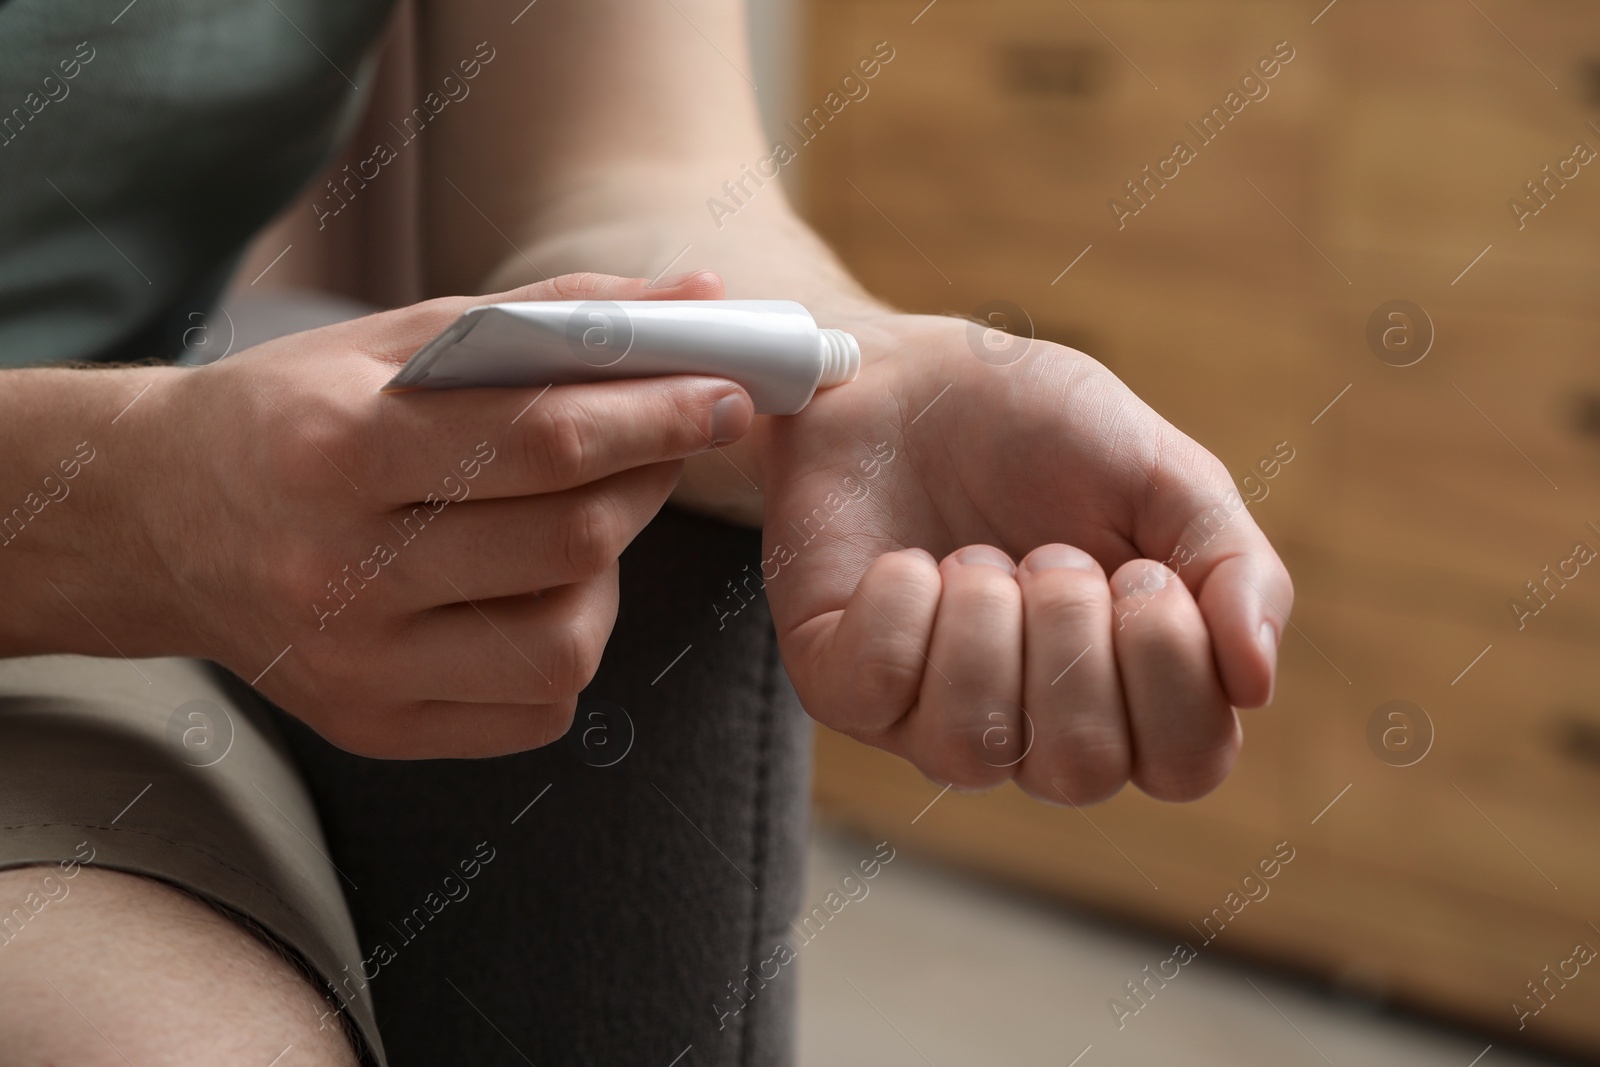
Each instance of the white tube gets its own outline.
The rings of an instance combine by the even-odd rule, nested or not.
[[[806,407],[816,390],[852,381],[859,371],[860,351],[854,336],[841,330],[819,329],[806,307],[793,301],[721,300],[713,301],[584,301],[499,303],[472,308],[415,353],[383,390],[496,386],[529,386],[683,374],[705,374],[731,379],[748,390],[758,414],[794,414]]]

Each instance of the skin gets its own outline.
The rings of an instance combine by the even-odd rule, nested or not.
[[[18,930],[15,922],[0,950],[0,1061],[15,1067],[43,1067],[65,1064],[93,1067],[185,1063],[264,1067],[282,1054],[281,1067],[356,1067],[357,1059],[328,1003],[278,951],[198,899],[154,880],[106,870],[82,868],[67,882],[53,866],[0,871],[0,898],[9,908],[30,896],[52,898]],[[107,982],[108,975],[128,976],[133,981]]]
[[[98,452],[71,481],[72,494],[41,512],[3,551],[9,585],[34,605],[3,622],[7,652],[151,656],[182,649],[227,664],[342,748],[382,758],[480,757],[538,747],[566,733],[580,692],[595,672],[617,613],[617,557],[672,493],[683,458],[747,430],[752,408],[744,390],[722,379],[688,377],[554,389],[391,395],[378,392],[415,349],[475,301],[453,297],[284,338],[199,370],[18,371],[9,400],[51,393],[66,379],[86,379],[85,417],[38,429],[53,454],[72,455],[69,440],[80,433]],[[691,298],[707,289],[702,281],[648,289],[642,280],[570,276],[502,294],[507,300]]]
[[[1022,788],[1044,801],[1082,803],[1105,799],[1130,779],[1157,799],[1191,799],[1217,786],[1233,763],[1241,739],[1235,708],[1267,702],[1281,619],[1262,596],[1287,604],[1288,577],[1242,505],[1228,514],[1231,484],[1220,463],[1160,419],[1089,356],[1035,341],[1015,364],[999,369],[973,357],[964,334],[942,319],[901,316],[855,327],[872,353],[914,344],[922,374],[909,392],[892,355],[872,358],[857,384],[820,395],[807,412],[834,427],[826,436],[777,420],[752,432],[768,489],[768,540],[800,545],[793,526],[853,474],[868,490],[820,537],[800,547],[767,586],[786,664],[806,707],[830,726],[906,757],[937,781],[978,789],[1015,777]],[[868,480],[859,463],[885,441],[896,456]]]
[[[1100,801],[1130,781],[1159,799],[1193,800],[1223,780],[1241,744],[1237,709],[1267,703],[1293,586],[1216,460],[1157,416],[1088,355],[1038,341],[1004,368],[977,358],[967,321],[900,314],[862,291],[771,182],[719,228],[704,205],[744,165],[764,157],[737,0],[533,4],[511,27],[498,0],[423,0],[422,81],[453,67],[488,39],[499,54],[428,133],[424,243],[433,301],[247,349],[210,368],[12,369],[0,384],[0,505],[23,505],[87,442],[94,455],[0,549],[0,654],[192,655],[222,662],[344,749],[387,758],[483,757],[541,745],[565,732],[617,616],[617,556],[666,501],[762,529],[768,560],[820,505],[833,517],[767,580],[784,663],[808,711],[823,723],[905,757],[938,782],[979,789],[1010,779],[1048,803]],[[230,924],[148,880],[105,873],[62,904],[84,918],[28,930],[37,967],[0,969],[0,1043],[17,1062],[120,1062],[26,974],[42,967],[59,976],[136,1060],[263,1063],[292,1040],[311,1062],[350,1062],[332,1032],[306,1033],[315,995]],[[859,381],[821,395],[798,417],[756,417],[738,386],[706,378],[397,396],[376,391],[412,351],[476,299],[792,298],[862,342]],[[330,589],[382,544],[395,555],[330,602]],[[419,505],[436,511],[413,541],[396,530]],[[191,1003],[229,1020],[222,1032],[184,1015]],[[852,501],[832,515],[830,493]]]
[[[1028,793],[1052,803],[1100,801],[1129,781],[1162,800],[1194,800],[1222,781],[1240,749],[1239,709],[1268,703],[1293,592],[1288,573],[1235,494],[1227,471],[1085,354],[1037,340],[1004,368],[977,358],[973,327],[964,320],[900,314],[865,293],[795,215],[777,182],[768,182],[719,227],[704,204],[745,166],[769,154],[742,71],[750,70],[740,4],[723,0],[642,6],[601,0],[529,9],[527,34],[499,36],[493,0],[463,0],[429,22],[428,57],[440,69],[488,36],[517,78],[478,81],[483,122],[534,135],[487,138],[467,122],[441,131],[428,214],[435,284],[499,287],[580,267],[649,277],[689,246],[673,266],[716,269],[729,297],[789,297],[807,303],[822,325],[850,329],[863,345],[864,367],[857,383],[819,395],[800,416],[760,417],[737,444],[687,461],[674,503],[765,529],[765,557],[882,441],[897,455],[849,510],[766,585],[786,667],[808,711],[823,723],[906,757],[937,782],[978,789],[1014,776]],[[988,545],[1018,564],[1063,552],[1093,567],[1015,571],[962,562],[961,548]],[[472,188],[470,205],[443,180],[485,172],[517,177]],[[582,102],[530,118],[527,98]],[[506,227],[518,251],[484,230],[478,209]],[[1152,579],[1170,561],[1178,575],[1157,590]]]
[[[1082,802],[1110,796],[1128,778],[1161,799],[1194,799],[1219,783],[1239,748],[1238,708],[1266,703],[1292,588],[1280,561],[1242,508],[1157,590],[1149,577],[1233,491],[1225,470],[1084,354],[1039,341],[1005,368],[976,358],[965,320],[897,314],[860,290],[771,184],[719,229],[703,204],[741,164],[765,155],[748,86],[737,3],[536,5],[511,33],[492,0],[424,5],[424,71],[448,68],[491,36],[499,53],[430,144],[426,244],[435,287],[508,299],[790,297],[806,302],[824,325],[851,329],[863,343],[862,377],[790,418],[756,417],[731,383],[690,378],[554,388],[517,421],[533,395],[513,389],[393,397],[375,392],[398,363],[473,299],[455,296],[274,342],[207,368],[8,371],[0,398],[0,500],[20,500],[84,439],[100,450],[73,482],[74,498],[50,506],[0,552],[0,585],[16,608],[0,622],[0,653],[193,654],[256,678],[264,692],[341,747],[379,757],[485,756],[544,744],[563,733],[616,618],[616,558],[666,499],[736,521],[763,523],[769,552],[879,442],[894,452],[867,496],[803,551],[768,588],[785,664],[808,710],[821,721],[904,756],[938,781],[979,788],[1012,776],[1042,800]],[[493,450],[464,499],[448,506],[330,620],[313,608],[356,567],[481,444]],[[1043,570],[1030,565],[1071,547],[1094,565]],[[712,405],[731,395],[720,436],[737,445],[710,450]],[[653,279],[686,244],[679,278]],[[473,176],[471,205],[451,188],[452,176]],[[975,562],[987,545],[1005,566]]]

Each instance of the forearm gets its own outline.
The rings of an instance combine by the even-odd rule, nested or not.
[[[484,286],[499,290],[501,280],[521,277],[532,266],[549,275],[584,269],[646,278],[698,269],[713,269],[724,277],[730,298],[782,298],[800,300],[821,318],[854,317],[888,310],[864,291],[816,234],[796,216],[776,178],[757,186],[755,176],[747,176],[749,161],[709,159],[681,163],[674,172],[624,165],[574,178],[567,192],[526,223],[527,242],[519,252],[509,252]],[[743,204],[731,217],[713,212],[711,203],[733,203],[722,186],[744,176]]]
[[[629,0],[588,0],[583,4],[537,5],[526,12],[514,34],[495,36],[492,72],[477,80],[457,122],[440,126],[428,158],[427,241],[433,288],[438,292],[492,292],[568,272],[591,271],[651,279],[697,269],[713,269],[723,276],[729,297],[795,299],[807,305],[824,325],[849,328],[887,310],[867,295],[791,208],[780,185],[745,72],[750,70],[742,0],[686,0],[642,6]],[[760,421],[737,448],[691,460],[675,501],[739,522],[760,523]],[[425,0],[427,64],[443,71],[502,17],[492,0]]]

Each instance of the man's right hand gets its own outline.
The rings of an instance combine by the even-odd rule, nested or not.
[[[751,401],[739,386],[719,378],[679,377],[552,387],[382,394],[378,390],[416,349],[469,306],[494,300],[585,299],[709,299],[723,295],[715,275],[697,274],[669,287],[595,275],[571,275],[491,297],[443,299],[279,339],[202,368],[13,371],[0,378],[0,409],[14,427],[1,431],[7,457],[0,487],[19,502],[49,474],[69,491],[0,540],[0,591],[22,610],[0,624],[0,654],[193,655],[221,661],[342,749],[390,759],[483,756],[537,747],[563,735],[601,656],[618,611],[618,556],[668,499],[686,457],[741,436],[752,423]],[[81,439],[98,454],[65,484],[56,465]]]

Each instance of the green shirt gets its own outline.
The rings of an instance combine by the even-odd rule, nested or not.
[[[0,367],[69,359],[125,359],[174,355],[192,312],[208,312],[245,245],[324,166],[356,121],[372,68],[372,46],[383,27],[393,0],[132,0],[0,0]]]

